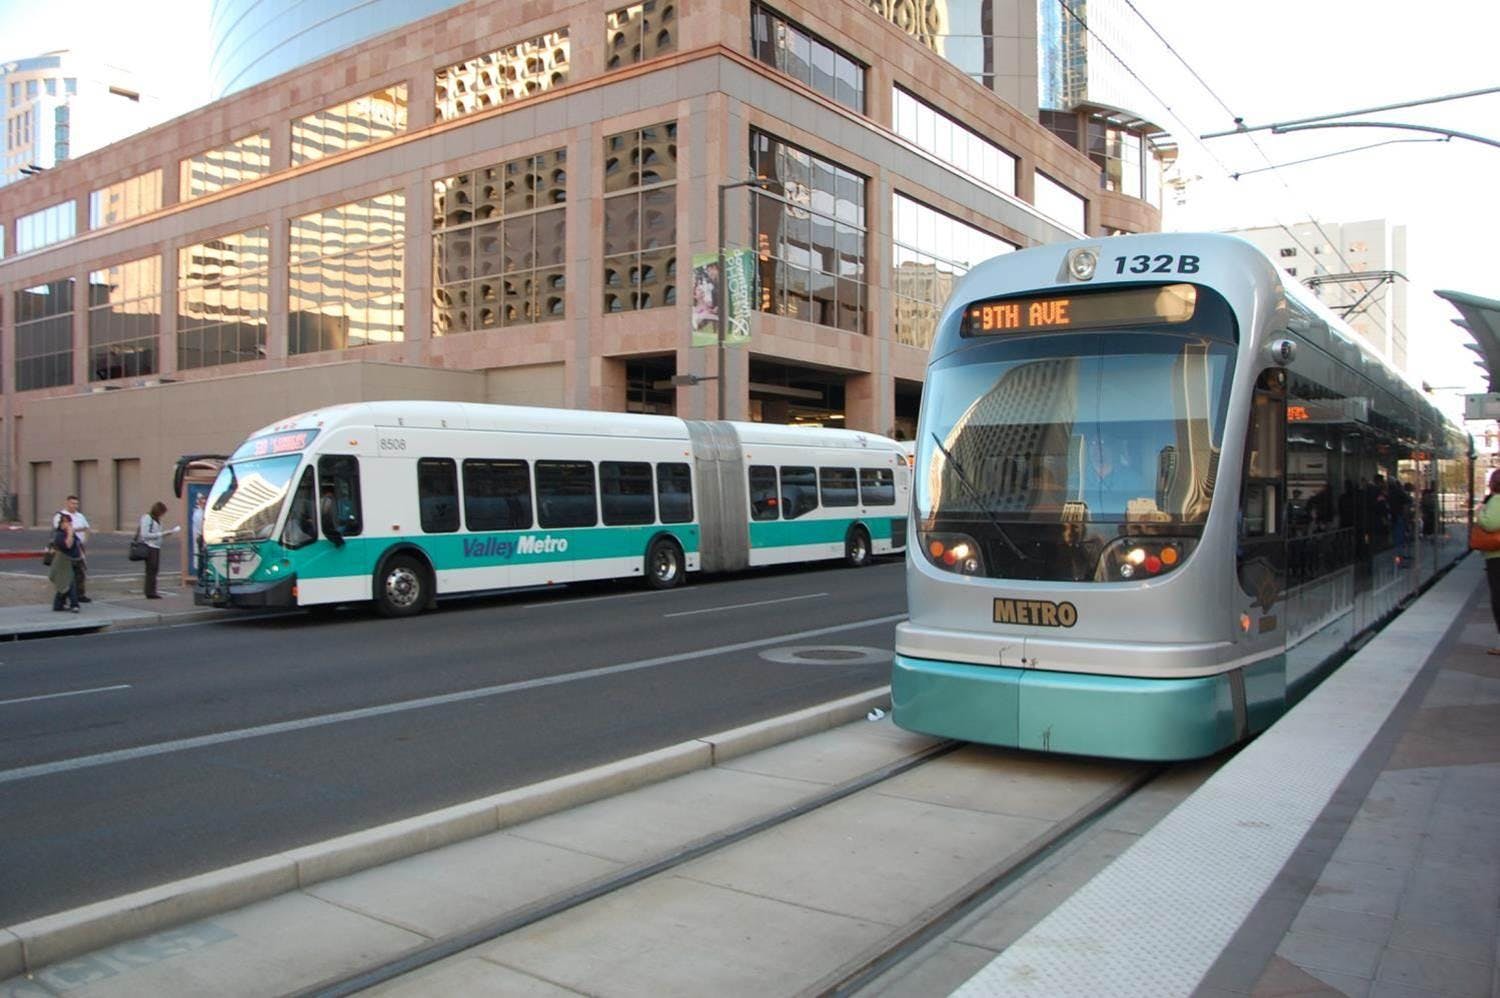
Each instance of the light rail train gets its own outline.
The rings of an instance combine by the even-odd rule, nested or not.
[[[1228,235],[1151,234],[1055,244],[997,257],[973,268],[956,286],[935,330],[917,436],[912,505],[914,537],[907,555],[909,619],[898,627],[892,685],[893,719],[903,728],[939,736],[1053,752],[1162,761],[1206,756],[1262,731],[1327,673],[1355,640],[1467,551],[1462,512],[1469,506],[1471,442],[1333,314],[1250,244]]]
[[[194,597],[199,604],[246,607],[310,606],[369,600],[388,617],[418,613],[441,595],[607,578],[638,577],[657,589],[679,585],[689,571],[726,572],[773,564],[842,558],[853,566],[905,549],[910,471],[896,441],[855,431],[527,407],[418,401],[341,404],[292,417],[257,431],[228,458],[208,494],[204,521],[205,563]]]

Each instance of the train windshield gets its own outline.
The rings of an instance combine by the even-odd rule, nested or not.
[[[945,357],[929,371],[915,485],[918,521],[925,533],[961,537],[979,547],[966,574],[1057,581],[1118,581],[1119,576],[1103,569],[1108,549],[1132,535],[1196,539],[1208,514],[1217,472],[1235,353],[1232,328],[1201,336],[1178,328],[1171,331],[1131,330],[1052,334],[989,342]]]
[[[281,456],[231,462],[222,468],[209,493],[203,527],[204,541],[208,544],[265,540],[271,537],[292,478],[302,459],[300,454],[287,454]]]

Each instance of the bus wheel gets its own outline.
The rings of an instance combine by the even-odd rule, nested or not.
[[[680,584],[684,576],[685,566],[682,550],[674,540],[663,536],[653,541],[648,550],[645,560],[645,577],[648,585],[654,589],[670,589]]]
[[[863,567],[871,561],[871,546],[869,536],[863,527],[855,526],[849,533],[846,539],[845,561],[850,567]]]
[[[403,555],[399,555],[388,560],[376,580],[375,604],[379,614],[388,617],[402,617],[409,616],[419,613],[429,598],[427,576],[424,566],[417,559]]]

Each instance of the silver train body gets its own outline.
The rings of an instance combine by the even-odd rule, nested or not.
[[[898,627],[892,685],[894,721],[910,730],[986,743],[1065,753],[1144,759],[1200,758],[1261,731],[1333,667],[1349,645],[1465,552],[1471,442],[1337,319],[1248,242],[1222,235],[1152,234],[1041,246],[988,260],[960,279],[935,331],[917,440],[907,566],[909,620]]]

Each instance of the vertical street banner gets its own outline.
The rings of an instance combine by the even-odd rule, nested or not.
[[[754,268],[754,256],[750,249],[727,251],[724,256],[725,274],[719,274],[719,259],[716,253],[694,254],[693,260],[692,307],[692,346],[715,346],[718,341],[719,308],[726,299],[726,282],[728,308],[725,335],[725,346],[742,345],[749,342]]]

